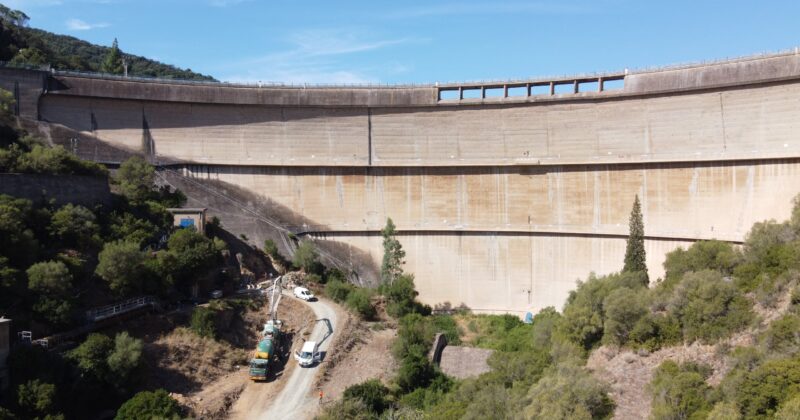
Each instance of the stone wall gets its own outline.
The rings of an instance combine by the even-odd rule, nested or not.
[[[66,175],[20,174],[6,174],[0,174],[0,193],[31,200],[35,203],[43,201],[55,200],[57,206],[69,203],[78,204],[91,209],[98,205],[111,206],[111,195],[107,178],[101,177]]]

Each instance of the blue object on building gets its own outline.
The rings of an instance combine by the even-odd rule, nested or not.
[[[533,322],[533,316],[531,312],[527,312],[524,319],[524,323],[528,324],[532,324]]]
[[[181,219],[180,220],[180,227],[183,228],[191,227],[195,227],[195,224],[194,219],[190,218],[183,218]]]

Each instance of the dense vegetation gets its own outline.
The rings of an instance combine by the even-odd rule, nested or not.
[[[0,61],[6,61],[13,65],[28,65],[33,66],[48,65],[60,70],[72,70],[123,74],[122,60],[128,63],[128,75],[137,76],[214,81],[211,77],[193,72],[189,69],[182,69],[153,60],[119,51],[115,39],[112,47],[99,46],[70,36],[54,34],[43,30],[27,27],[28,18],[22,11],[12,10],[0,4]]]
[[[44,199],[36,201],[0,194],[0,314],[13,318],[15,330],[31,330],[35,338],[86,326],[85,310],[130,297],[147,294],[157,296],[164,306],[188,297],[193,286],[207,291],[212,284],[228,280],[218,272],[225,243],[216,238],[209,238],[192,229],[173,230],[172,217],[166,208],[180,206],[185,199],[179,191],[155,187],[155,169],[141,158],[135,157],[123,163],[110,180],[114,192],[111,206],[99,205],[90,208],[70,203],[58,204]],[[92,333],[71,350],[48,351],[36,346],[16,346],[7,360],[12,380],[10,390],[0,397],[3,418],[15,415],[20,418],[93,418],[105,410],[113,411],[143,387],[147,369],[142,360],[142,341],[123,331],[113,336]],[[108,171],[99,165],[81,160],[60,148],[53,148],[15,127],[7,92],[0,91],[0,140],[0,171],[54,174],[79,174],[108,178]],[[119,410],[118,418],[140,418],[138,413],[145,407],[154,415],[169,417],[178,416],[177,404],[162,391],[139,394]],[[208,328],[200,334],[213,337],[216,330]]]

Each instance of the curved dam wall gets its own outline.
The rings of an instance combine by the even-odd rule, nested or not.
[[[792,199],[800,190],[800,55],[783,54],[696,66],[563,79],[405,87],[256,87],[152,81],[57,73],[27,73],[0,69],[0,87],[23,85],[24,117],[37,120],[54,142],[64,144],[83,157],[115,164],[130,153],[145,154],[152,162],[173,167],[189,179],[241,188],[272,204],[269,211],[284,214],[290,231],[339,246],[379,263],[381,254],[380,230],[389,216],[396,222],[407,257],[406,270],[415,274],[423,302],[463,304],[481,311],[526,311],[561,305],[578,278],[621,270],[630,208],[635,195],[642,197],[650,278],[662,276],[665,253],[703,238],[741,242],[754,221],[788,218]],[[604,89],[606,80],[623,80],[623,88]],[[549,86],[549,94],[533,94],[537,86]],[[593,91],[581,90],[584,82],[600,86]],[[561,84],[572,88],[568,93],[556,93]],[[499,98],[486,93],[499,90]]]

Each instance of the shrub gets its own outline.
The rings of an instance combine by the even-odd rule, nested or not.
[[[776,413],[774,419],[777,420],[795,420],[800,418],[800,395],[797,395],[785,402],[779,409]]]
[[[684,337],[688,342],[697,339],[708,342],[724,337],[746,326],[753,318],[750,304],[732,284],[723,280],[721,274],[716,271],[706,270],[694,273],[688,273],[677,287],[669,303],[669,312],[679,320],[683,329]]]
[[[760,342],[766,351],[784,356],[791,356],[800,352],[800,317],[792,314],[787,314],[781,318],[772,322],[767,330],[762,334]]]
[[[310,273],[312,274],[308,274],[305,276],[305,280],[307,283],[314,284],[320,284],[323,282],[321,276],[315,273]]]
[[[604,418],[609,417],[613,412],[614,404],[607,394],[607,386],[597,380],[583,368],[569,365],[562,365],[553,369],[532,386],[527,396],[530,402],[528,406],[524,408],[524,416],[528,419],[581,419]]]
[[[346,302],[346,306],[360,315],[363,319],[368,320],[373,319],[376,315],[376,311],[370,301],[370,294],[367,289],[359,288],[355,288],[347,297]]]
[[[126,402],[118,409],[115,420],[161,419],[180,419],[182,412],[178,403],[163,389],[159,389],[155,391],[143,391],[138,393]]]
[[[736,390],[735,397],[737,403],[746,418],[764,419],[771,418],[782,404],[791,397],[800,393],[800,360],[793,358],[787,359],[769,360],[747,373]]]
[[[316,417],[317,420],[338,420],[342,419],[353,420],[374,420],[376,417],[362,401],[358,399],[343,399],[327,407],[322,414]]]
[[[415,348],[401,360],[396,381],[401,390],[406,393],[410,392],[417,388],[422,388],[427,387],[435,376],[435,372],[434,368],[428,359],[426,353],[419,348]]]
[[[202,306],[198,306],[193,309],[190,324],[190,329],[199,336],[214,339],[217,337],[216,321],[216,312],[213,310]]]
[[[718,402],[713,408],[710,412],[706,420],[740,420],[742,417],[740,412],[738,408],[734,403],[724,402]],[[795,419],[798,417],[793,417],[791,418]]]
[[[418,294],[415,289],[414,280],[413,276],[408,274],[399,274],[392,283],[384,283],[381,287],[381,291],[388,301],[387,308],[387,312],[391,317],[399,318],[409,313],[416,312],[417,307],[415,299]]]
[[[379,414],[389,407],[389,403],[386,398],[389,393],[389,389],[382,384],[379,379],[373,379],[362,383],[350,386],[344,392],[343,399],[357,399],[362,401],[371,412]]]
[[[350,294],[355,288],[354,286],[348,283],[337,281],[331,281],[326,285],[325,290],[325,294],[333,300],[338,303],[345,302]]]
[[[710,371],[709,369],[692,363],[680,365],[668,360],[662,363],[656,370],[650,385],[650,391],[653,399],[652,404],[652,419],[658,419],[703,418],[711,408],[708,399],[711,389],[706,383],[706,379]]]
[[[678,283],[687,272],[698,271],[709,269],[720,271],[724,275],[730,275],[740,258],[730,243],[714,240],[708,241],[699,241],[695,243],[686,250],[679,248],[667,254],[664,264],[666,274],[663,284],[670,289]]]
[[[680,323],[674,316],[667,314],[656,314],[648,313],[637,321],[630,332],[629,339],[629,344],[652,351],[656,350],[664,346],[674,344],[680,342],[683,337]]]

